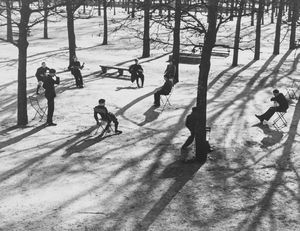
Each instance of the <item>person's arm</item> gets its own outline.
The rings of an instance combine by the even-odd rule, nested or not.
[[[84,61],[83,63],[80,67],[80,69],[83,69],[84,67],[84,63],[85,65]]]
[[[60,84],[60,78],[56,76],[56,80],[53,82],[56,84]]]
[[[94,117],[96,121],[97,124],[99,124],[98,114],[95,109],[94,107]]]

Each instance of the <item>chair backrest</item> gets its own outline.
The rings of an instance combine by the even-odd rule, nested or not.
[[[94,108],[94,111],[99,114],[100,114],[102,120],[107,121],[109,121],[109,115],[105,109],[101,108]]]

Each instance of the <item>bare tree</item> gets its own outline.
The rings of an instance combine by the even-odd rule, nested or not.
[[[176,70],[174,78],[174,83],[176,84],[179,80],[179,65],[180,47],[180,31],[181,13],[181,0],[176,0],[175,11],[175,23],[173,35],[173,60],[175,67],[176,65]]]
[[[264,4],[264,0],[259,0],[259,6],[257,14],[256,34],[255,45],[255,49],[254,60],[259,60],[260,58],[260,48],[261,30],[261,25],[262,19],[264,12],[263,13]]]
[[[103,40],[102,44],[105,45],[107,45],[108,39],[108,29],[107,14],[107,0],[103,0],[103,15],[104,31]]]
[[[150,16],[151,0],[147,0],[149,1],[144,1],[144,24],[143,41],[143,52],[142,57],[145,58],[150,56]]]
[[[281,31],[282,17],[284,5],[284,0],[280,0],[279,5],[278,13],[277,18],[276,27],[275,36],[273,52],[274,55],[278,55],[280,52],[280,35]]]
[[[296,42],[295,44],[296,36],[296,31],[297,21],[299,17],[299,1],[297,0],[293,0],[292,3],[292,18],[291,29],[290,42],[289,49],[295,49],[296,47]]]

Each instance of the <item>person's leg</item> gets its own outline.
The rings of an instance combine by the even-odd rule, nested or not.
[[[78,74],[76,71],[73,75],[75,79],[76,85],[78,88],[80,85],[78,75]]]
[[[141,87],[145,86],[144,85],[144,74],[142,74],[140,75],[141,83]]]
[[[114,123],[115,127],[115,132],[120,132],[118,129],[119,122],[118,121],[115,115],[111,113],[109,113],[110,120]]]
[[[160,91],[156,91],[154,94],[154,105],[156,106],[160,106],[160,98],[161,92]]]
[[[263,120],[267,120],[267,121],[273,116],[276,111],[276,107],[270,107],[265,113],[261,115],[261,117]]]
[[[82,87],[83,85],[83,80],[81,72],[79,70],[78,74],[78,78],[79,86]]]
[[[54,105],[54,98],[50,97],[52,98],[47,98],[48,104],[48,109],[47,118],[47,122],[48,124],[52,124],[53,122]]]
[[[195,136],[195,132],[190,130],[191,134],[190,135],[187,139],[185,143],[183,144],[182,149],[187,148],[191,143],[192,145],[192,143],[194,140]]]

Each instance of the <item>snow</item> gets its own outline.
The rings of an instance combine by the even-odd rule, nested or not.
[[[180,82],[176,85],[170,100],[172,105],[163,110],[152,108],[154,90],[164,83],[162,77],[169,56],[162,50],[153,50],[150,58],[140,60],[145,72],[145,87],[138,90],[129,80],[116,78],[117,74],[112,71],[104,75],[100,75],[99,63],[130,65],[134,59],[141,56],[142,43],[131,34],[127,36],[126,31],[118,31],[109,37],[109,45],[102,47],[99,35],[99,16],[86,20],[77,20],[75,24],[78,59],[86,63],[83,71],[85,88],[76,90],[74,80],[70,73],[64,71],[68,64],[66,21],[49,23],[49,40],[42,40],[42,25],[33,28],[28,51],[28,94],[33,94],[36,86],[35,71],[43,60],[59,72],[61,83],[56,89],[54,121],[58,126],[44,128],[38,119],[32,120],[35,112],[28,103],[29,125],[23,128],[12,127],[16,124],[17,61],[17,48],[4,42],[0,43],[1,88],[0,119],[1,123],[0,150],[1,165],[0,170],[0,230],[196,230],[299,230],[299,156],[299,101],[293,100],[286,116],[288,126],[276,131],[271,121],[261,126],[253,114],[261,113],[271,105],[272,89],[277,88],[283,92],[299,75],[299,50],[288,52],[288,37],[282,41],[280,55],[272,57],[272,43],[275,26],[266,22],[263,28],[262,46],[261,61],[252,61],[254,54],[248,50],[240,53],[239,67],[231,68],[232,52],[228,58],[213,57],[209,80],[207,125],[212,127],[210,142],[216,149],[210,155],[211,159],[202,167],[194,163],[182,164],[180,148],[189,134],[183,123],[195,104],[199,69],[197,65],[180,64]],[[108,110],[117,115],[123,134],[98,138],[92,110],[99,98],[106,98]],[[249,39],[253,39],[254,28],[247,28]],[[195,150],[192,146],[188,151],[188,155],[192,156]]]

